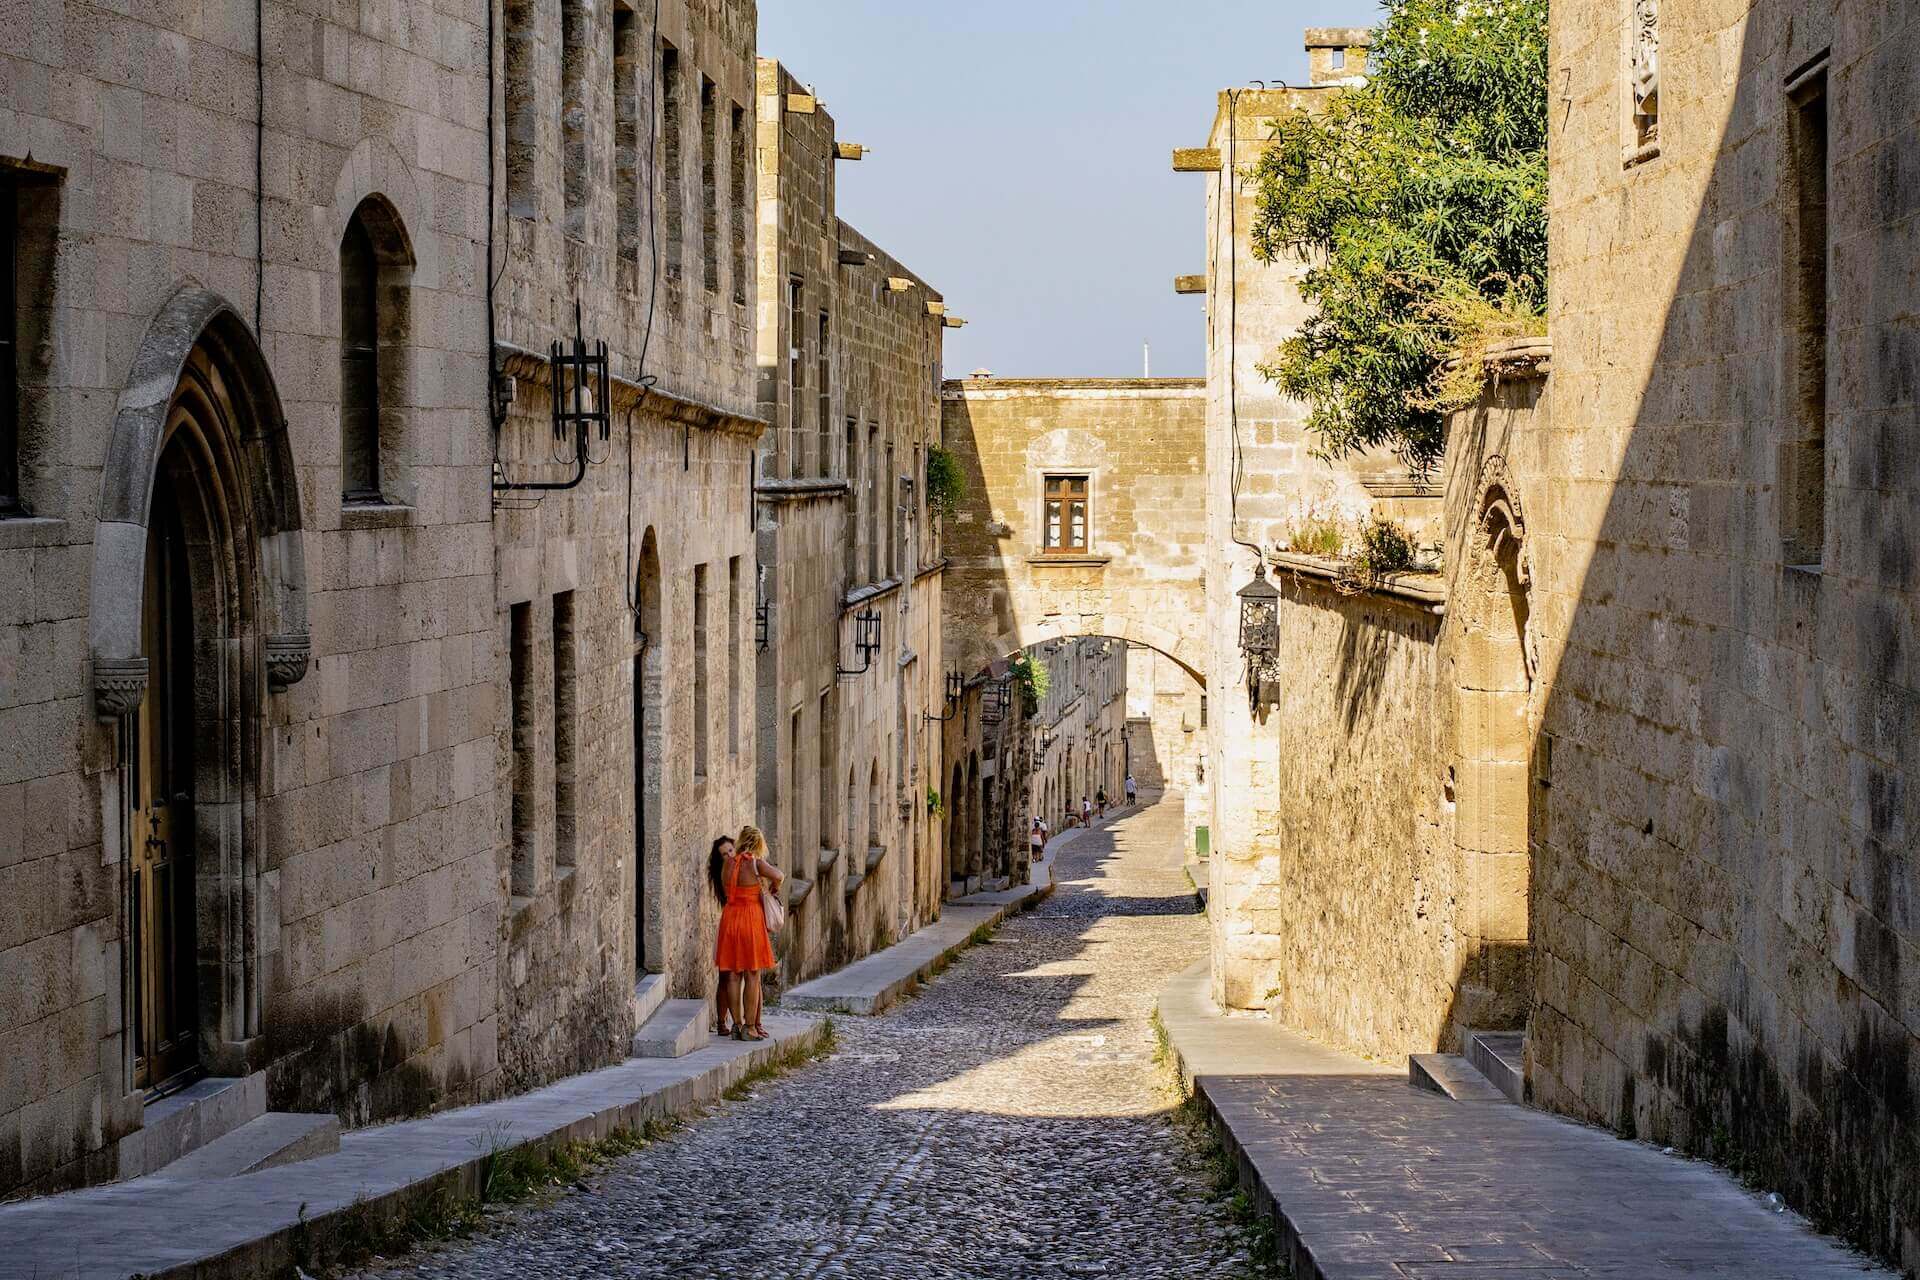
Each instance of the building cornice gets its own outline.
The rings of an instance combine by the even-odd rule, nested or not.
[[[610,378],[613,411],[637,410],[677,425],[757,440],[769,424],[761,418],[715,405],[656,386],[645,386],[614,374]],[[550,386],[551,372],[547,356],[504,342],[494,343],[495,365],[502,374],[543,387]]]

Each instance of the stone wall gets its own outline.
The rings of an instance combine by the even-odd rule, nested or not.
[[[503,1066],[508,1087],[523,1088],[624,1057],[633,1028],[631,998],[637,977],[662,972],[678,997],[711,990],[710,944],[718,908],[705,884],[705,854],[714,835],[736,831],[751,811],[755,724],[743,676],[750,659],[754,550],[750,525],[753,452],[759,429],[749,381],[754,312],[730,274],[751,257],[755,211],[728,167],[744,160],[752,95],[754,16],[751,4],[667,3],[652,34],[652,15],[584,5],[532,8],[508,25],[502,93],[530,90],[535,130],[524,139],[506,102],[504,145],[530,167],[528,204],[508,193],[497,339],[517,393],[498,435],[500,476],[513,484],[565,484],[577,474],[572,440],[554,440],[548,348],[554,340],[607,341],[614,375],[608,439],[589,431],[590,464],[577,488],[497,492],[494,517],[495,680],[506,686],[512,720],[496,754],[502,889],[508,900],[500,971]],[[645,180],[655,183],[656,226],[624,224]],[[524,616],[532,642],[524,669],[515,669],[513,626]],[[657,102],[660,137],[643,139],[644,111]],[[676,213],[687,235],[663,235]]]
[[[942,891],[938,838],[925,804],[940,762],[925,718],[943,699],[939,625],[942,567],[921,477],[939,426],[935,398],[943,327],[940,295],[834,214],[832,169],[840,157],[833,119],[784,67],[763,58],[757,68],[760,225],[768,239],[758,257],[758,398],[773,429],[760,442],[757,543],[768,622],[755,676],[759,742],[756,809],[778,861],[790,871],[790,923],[781,944],[783,978],[795,982],[891,943],[936,915]]]
[[[1203,385],[1193,379],[974,379],[948,382],[943,393],[943,438],[966,479],[967,493],[949,531],[950,576],[947,633],[956,664],[970,674],[991,661],[1048,638],[1098,634],[1151,645],[1198,672],[1201,662],[1198,568],[1203,557]],[[1056,554],[1043,547],[1041,486],[1049,473],[1087,477],[1090,506],[1085,554]]]
[[[0,954],[0,1031],[10,1064],[0,1091],[0,1193],[51,1189],[139,1168],[143,1093],[131,1038],[130,825],[126,760],[149,689],[137,679],[149,492],[207,495],[219,483],[253,486],[254,507],[231,506],[232,595],[204,595],[194,626],[204,676],[223,681],[197,709],[232,732],[203,736],[188,803],[170,803],[197,853],[196,1048],[177,1063],[227,1074],[267,1070],[272,1105],[322,1105],[354,1122],[483,1095],[499,1087],[493,969],[500,905],[493,892],[497,801],[490,782],[500,693],[491,682],[484,323],[480,300],[485,171],[484,10],[469,4],[416,11],[405,30],[267,0],[261,37],[269,64],[263,105],[254,100],[254,10],[245,5],[115,14],[85,4],[38,4],[0,55],[0,163],[30,169],[22,269],[35,301],[24,373],[24,494],[32,517],[0,522],[0,901],[10,903]],[[390,374],[394,509],[373,515],[341,504],[337,264],[347,220],[372,196],[405,228],[408,261],[398,328],[415,358]],[[215,373],[251,451],[156,480],[162,414],[184,369]],[[264,192],[255,193],[256,110],[264,110]],[[198,553],[185,563],[209,587],[216,562]]]
[[[1504,451],[1524,499],[1533,554],[1532,607],[1546,692],[1535,756],[1544,772],[1533,873],[1536,1003],[1529,1035],[1529,1087],[1539,1103],[1724,1160],[1869,1249],[1920,1268],[1920,1178],[1914,1164],[1920,1073],[1920,924],[1913,913],[1911,839],[1917,824],[1913,537],[1914,209],[1912,74],[1920,33],[1914,14],[1846,0],[1832,6],[1668,0],[1657,14],[1661,91],[1652,125],[1633,119],[1625,8],[1554,7],[1550,58],[1566,111],[1555,114],[1551,178],[1555,414],[1548,428]]]
[[[495,57],[501,202],[488,257],[486,11],[473,3],[340,20],[267,0],[259,255],[256,259],[254,29],[245,6],[152,20],[57,4],[36,8],[29,38],[1,53],[0,162],[27,174],[23,265],[38,303],[27,316],[25,494],[32,517],[0,519],[0,723],[19,748],[0,762],[0,897],[35,904],[0,941],[1,1032],[27,1063],[0,1091],[0,1195],[139,1171],[145,1078],[131,1038],[136,969],[128,920],[152,831],[189,832],[198,931],[186,963],[199,1034],[165,1068],[265,1076],[271,1107],[334,1110],[352,1124],[490,1096],[622,1054],[636,960],[703,991],[710,923],[697,908],[705,832],[747,810],[752,714],[703,782],[669,770],[648,799],[649,853],[636,849],[632,680],[637,649],[657,697],[643,718],[648,762],[692,759],[694,567],[707,565],[716,628],[705,682],[715,700],[736,662],[720,631],[731,564],[751,578],[752,312],[725,291],[686,288],[705,242],[684,242],[681,281],[652,296],[640,181],[666,197],[668,139],[651,137],[663,36],[720,98],[752,109],[752,3],[663,3],[658,33],[628,8],[504,6]],[[613,420],[579,489],[491,498],[492,479],[556,481],[544,352],[573,322],[577,297],[586,334],[613,347]],[[377,257],[378,491],[347,496],[342,420],[343,245],[357,216]],[[193,684],[170,685],[142,615],[147,547],[172,544],[154,508],[212,521],[179,560],[193,603],[177,610],[195,652]],[[711,208],[746,239],[723,239],[722,281],[752,243],[751,217],[729,217],[731,139],[712,148],[722,187],[707,205],[697,111],[679,114],[682,221]],[[170,704],[191,704],[191,787],[134,804],[158,684]],[[199,455],[162,448],[172,405],[198,405]],[[497,367],[516,384],[497,436],[489,414],[489,328]],[[489,323],[488,271],[501,275]]]

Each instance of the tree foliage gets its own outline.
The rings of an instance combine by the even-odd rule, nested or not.
[[[1546,74],[1547,0],[1387,0],[1388,17],[1375,32],[1369,78],[1318,112],[1295,112],[1276,122],[1272,143],[1253,170],[1257,211],[1251,233],[1255,255],[1266,262],[1288,253],[1310,263],[1302,292],[1316,312],[1261,368],[1284,392],[1309,402],[1320,454],[1334,458],[1366,447],[1389,446],[1417,473],[1438,461],[1450,391],[1440,373],[1448,356],[1483,335],[1487,326],[1540,333],[1546,290]]]

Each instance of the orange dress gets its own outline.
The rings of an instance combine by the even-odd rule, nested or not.
[[[726,870],[727,900],[720,918],[715,957],[716,968],[723,973],[756,972],[771,969],[775,964],[761,901],[761,882],[756,874],[749,884],[739,884],[739,856],[728,859]]]

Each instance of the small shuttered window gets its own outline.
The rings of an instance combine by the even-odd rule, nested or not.
[[[1044,479],[1043,502],[1043,550],[1049,554],[1084,554],[1088,548],[1088,477],[1084,475],[1047,475]]]

